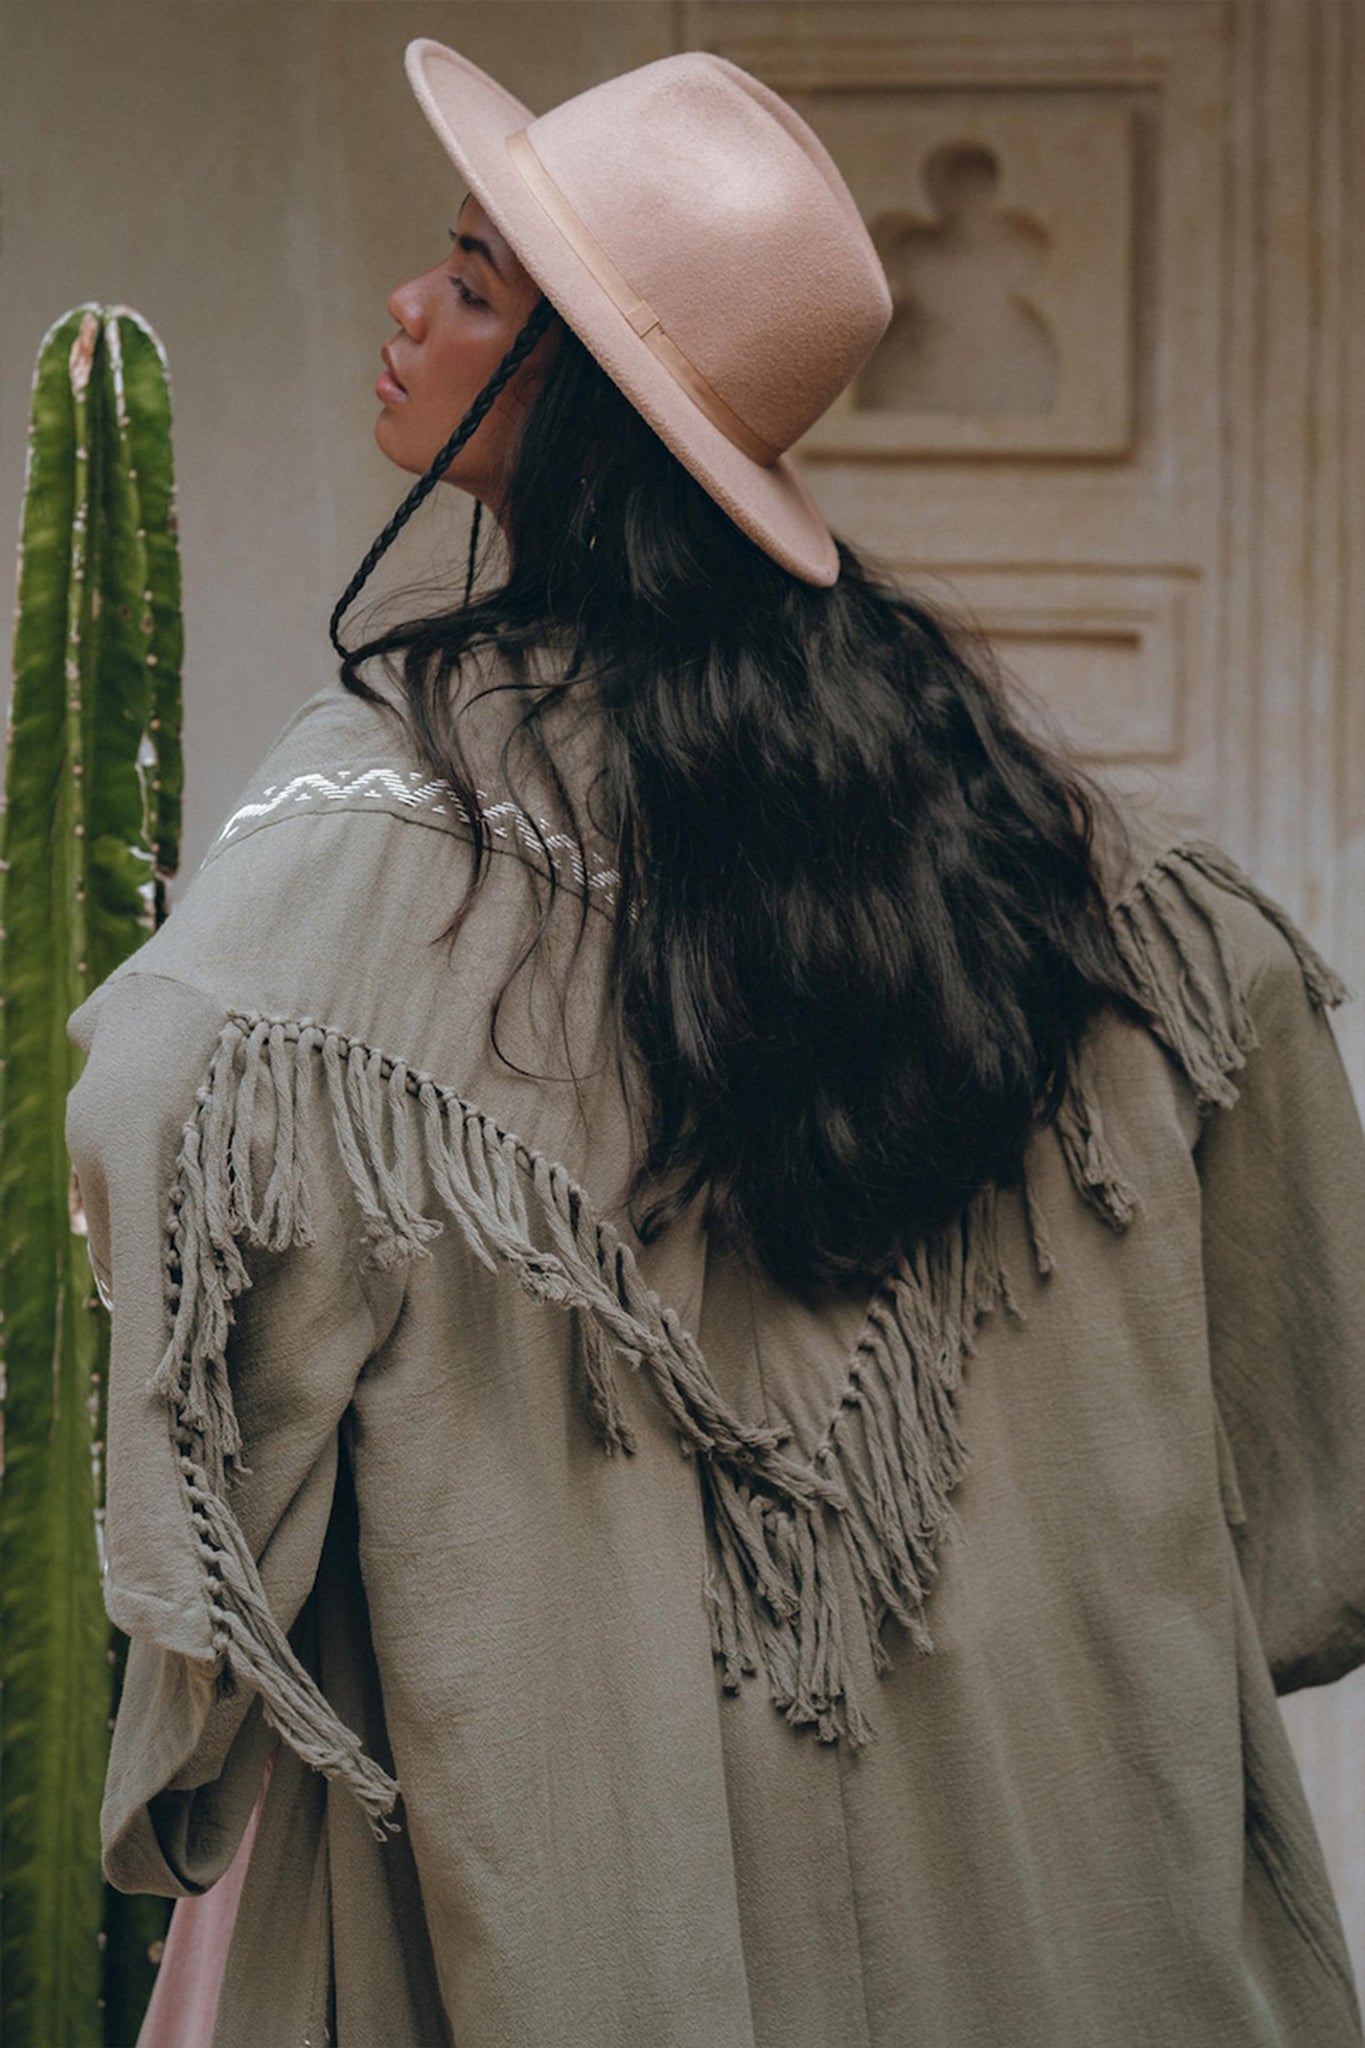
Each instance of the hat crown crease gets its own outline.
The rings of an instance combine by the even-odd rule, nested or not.
[[[596,238],[592,236],[541,163],[527,130],[507,136],[506,149],[517,171],[582,262],[624,316],[634,333],[653,350],[679,385],[707,417],[738,448],[765,467],[774,464],[785,450],[754,433],[745,420],[731,408],[670,336],[656,310],[633,290]]]
[[[792,445],[829,407],[869,355],[891,312],[884,275],[846,188],[832,189],[828,175],[799,139],[718,63],[699,56],[664,59],[589,89],[530,122],[524,135],[560,197],[698,374],[758,442],[779,453]]]

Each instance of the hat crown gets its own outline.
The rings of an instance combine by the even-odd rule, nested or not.
[[[528,123],[526,135],[567,205],[657,316],[665,332],[742,422],[776,450],[786,450],[819,418],[865,362],[891,319],[892,302],[880,262],[843,178],[811,128],[775,94],[725,59],[706,53],[682,53],[607,80]]]

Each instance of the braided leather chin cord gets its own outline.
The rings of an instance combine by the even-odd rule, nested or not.
[[[375,539],[332,612],[328,630],[335,652],[344,659],[349,651],[338,636],[340,620],[388,548],[483,421],[496,398],[548,327],[555,309],[542,294],[510,348],[448,440]],[[468,602],[472,589],[482,507],[476,498],[466,578],[464,602]]]

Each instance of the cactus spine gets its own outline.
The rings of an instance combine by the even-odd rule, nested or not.
[[[84,305],[63,316],[44,337],[35,371],[19,554],[0,895],[0,1045],[0,1262],[3,1266],[4,1454],[0,1470],[0,1639],[3,1643],[3,2020],[6,2037],[62,2048],[133,2042],[152,1977],[147,1947],[166,1926],[162,1902],[122,1900],[101,1882],[97,1818],[122,1651],[102,1604],[102,1443],[109,1328],[94,1291],[63,1143],[64,1102],[80,1058],[65,1036],[66,1017],[156,926],[179,851],[181,614],[166,364],[159,340],[129,308]]]

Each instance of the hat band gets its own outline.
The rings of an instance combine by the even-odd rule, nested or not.
[[[765,468],[774,465],[783,451],[758,436],[729,406],[663,328],[659,316],[631,287],[604,249],[580,219],[541,162],[525,129],[505,136],[507,152],[527,188],[596,281],[632,327],[707,418],[736,447]]]

